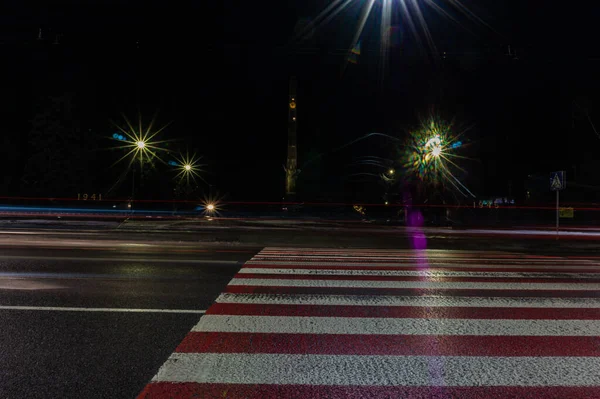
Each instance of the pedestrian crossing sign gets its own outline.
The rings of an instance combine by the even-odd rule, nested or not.
[[[557,191],[562,190],[564,189],[566,185],[565,172],[563,171],[557,171],[559,172],[554,172],[551,174],[550,181],[550,187],[552,191]]]

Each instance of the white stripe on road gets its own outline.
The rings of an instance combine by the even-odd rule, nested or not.
[[[320,267],[339,266],[366,267],[378,267],[382,266],[389,267],[412,267],[417,269],[438,268],[491,268],[496,269],[500,268],[519,269],[525,268],[530,269],[552,270],[557,269],[577,269],[600,270],[600,266],[578,265],[563,266],[561,265],[509,264],[464,264],[459,262],[455,263],[446,262],[438,263],[433,263],[425,261],[399,262],[379,262],[375,263],[337,262],[317,261],[319,262],[295,261],[259,261],[251,260],[245,263],[247,265],[280,265],[303,266]]]
[[[542,258],[553,259],[571,259],[572,257],[567,256],[527,254],[522,252],[503,250],[490,251],[486,250],[428,249],[409,249],[377,248],[360,248],[356,247],[350,248],[342,248],[314,247],[310,248],[304,247],[300,248],[296,247],[266,247],[258,253],[260,254],[313,254],[317,253],[338,254],[380,254],[404,256],[429,256],[440,257],[457,256],[485,258],[502,257],[525,258],[538,259]],[[596,258],[592,254],[591,258]]]
[[[221,332],[272,333],[305,334],[371,334],[394,335],[452,335],[507,336],[600,336],[600,320],[538,320],[516,319],[436,319],[414,318],[375,318],[263,316],[205,315],[191,331]]]
[[[41,279],[59,280],[76,279],[110,279],[151,280],[155,279],[162,280],[174,280],[181,279],[190,280],[190,276],[181,275],[177,275],[173,273],[169,274],[147,274],[137,273],[123,274],[81,273],[59,272],[52,272],[48,273],[40,272],[0,272],[0,280],[6,280]],[[600,278],[600,273],[598,277]]]
[[[339,249],[317,248],[285,248],[279,249],[265,248],[257,254],[258,256],[267,255],[316,255],[323,254],[330,255],[361,256],[370,255],[393,256],[420,257],[445,257],[484,258],[497,258],[502,257],[521,258],[540,259],[539,256],[525,254],[516,252],[496,251],[481,251],[473,250],[469,251],[453,250],[441,250],[427,249],[423,250],[409,249],[400,250],[398,249],[378,249],[366,248],[362,249],[358,248],[354,249],[349,248]],[[568,257],[554,256],[545,256],[546,259],[560,259],[564,258],[569,259]]]
[[[408,253],[424,253],[443,254],[454,253],[463,254],[461,253],[470,254],[475,254],[479,252],[493,254],[511,254],[513,253],[502,251],[491,252],[472,250],[457,250],[435,249],[416,250],[414,249],[372,248],[362,248],[358,247],[352,248],[318,247],[304,247],[300,248],[292,247],[274,247],[266,247],[260,252],[262,253],[285,252],[283,253],[292,252],[300,252],[304,253],[309,252],[339,252],[343,253],[366,252]]]
[[[459,263],[467,261],[471,262],[492,263],[497,263],[501,262],[517,264],[550,264],[554,265],[559,264],[576,263],[591,263],[588,261],[583,262],[580,260],[566,260],[526,259],[500,258],[497,259],[481,258],[459,258],[447,257],[443,258],[415,257],[396,257],[362,256],[358,257],[340,256],[310,256],[283,255],[279,256],[256,256],[251,259],[254,261],[276,261],[280,260],[315,261],[324,261],[341,262],[348,261],[352,262],[359,261],[379,261],[418,262],[430,262],[435,263],[440,262]]]
[[[600,319],[600,299],[592,298],[527,298],[495,297],[463,297],[441,296],[365,296],[351,295],[347,296],[341,295],[288,295],[266,294],[244,294],[224,293],[219,296],[215,302],[220,303],[261,304],[270,305],[327,305],[350,306],[394,306],[429,307],[496,307],[505,308],[509,307],[520,308],[599,308],[598,318]]]
[[[443,262],[453,262],[458,263],[466,261],[491,262],[523,263],[552,264],[577,263],[589,263],[594,261],[582,259],[555,259],[551,258],[545,259],[534,259],[514,257],[506,258],[465,257],[443,256],[445,257],[417,256],[389,256],[371,255],[367,254],[360,256],[349,256],[342,254],[327,254],[323,255],[315,254],[283,254],[263,255],[262,252],[251,259],[256,260],[300,259],[307,260],[324,260],[328,259],[332,261],[363,260],[377,260],[420,261]]]
[[[152,309],[130,308],[93,308],[71,307],[49,307],[27,306],[14,306],[6,305],[4,306],[0,305],[0,310],[10,310],[33,311],[56,311],[79,312],[112,312],[135,313],[180,313],[203,314],[207,311],[204,310],[173,309]]]
[[[427,234],[432,234],[432,233],[452,235],[453,234],[462,235],[479,234],[502,235],[519,235],[523,236],[534,235],[540,235],[551,236],[556,235],[556,232],[549,230],[484,230],[474,229],[472,230],[452,230],[451,232],[445,231],[427,230],[423,231]],[[580,236],[591,237],[600,236],[600,232],[596,230],[597,231],[561,231],[561,235],[570,236]]]
[[[505,260],[509,259],[518,260],[545,261],[598,261],[600,257],[593,254],[587,257],[583,256],[579,256],[533,255],[525,254],[521,252],[476,250],[461,250],[429,249],[417,250],[419,249],[384,249],[362,248],[306,248],[284,247],[280,248],[270,247],[266,247],[256,255],[258,256],[267,255],[313,255],[317,254],[336,255],[359,255],[378,254],[386,256],[392,255],[416,258],[456,258],[490,260]]]
[[[153,382],[180,382],[246,384],[278,384],[364,386],[428,386],[437,385],[441,382],[446,386],[546,386],[600,386],[600,357],[489,357],[459,356],[438,357],[432,356],[378,356],[259,354],[173,353],[154,378]]]
[[[27,291],[44,290],[61,290],[67,288],[67,287],[58,284],[39,282],[41,281],[33,281],[25,279],[14,279],[9,281],[6,283],[0,281],[0,290],[23,290]]]
[[[143,258],[113,257],[77,257],[55,256],[28,256],[6,255],[0,255],[0,259],[13,260],[33,260],[56,261],[93,261],[104,262],[108,261],[113,262],[134,262],[157,263],[190,263],[197,264],[201,263],[216,264],[242,264],[244,261],[212,259],[183,259],[175,257],[169,258]]]
[[[354,269],[347,270],[325,269],[300,269],[286,268],[282,269],[251,267],[244,267],[237,273],[242,274],[271,274],[304,275],[349,275],[372,276],[411,276],[436,278],[445,277],[476,277],[499,278],[562,278],[566,279],[577,278],[581,279],[590,278],[595,278],[600,280],[600,273],[571,273],[567,274],[563,273],[533,272],[473,272],[418,270],[376,270]]]
[[[505,290],[586,290],[593,291],[600,290],[600,283],[506,283],[484,282],[445,282],[423,281],[381,281],[359,280],[304,280],[282,279],[253,279],[234,278],[230,281],[229,286],[257,286],[280,287],[324,287],[329,288],[338,287],[361,288],[396,288],[419,289],[472,289]]]

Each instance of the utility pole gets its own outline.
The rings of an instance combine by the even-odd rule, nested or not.
[[[288,118],[288,138],[287,161],[284,167],[286,174],[286,201],[291,201],[295,200],[296,192],[296,180],[297,176],[300,171],[297,168],[297,102],[296,93],[297,83],[295,77],[291,77],[289,87]]]
[[[131,198],[129,204],[129,209],[131,212],[132,215],[133,213],[133,204],[135,192],[135,165],[132,165],[132,181]]]

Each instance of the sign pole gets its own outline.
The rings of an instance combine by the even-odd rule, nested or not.
[[[559,199],[559,191],[566,188],[566,182],[565,171],[560,171],[551,173],[550,182],[550,188],[552,191],[556,191],[556,240],[560,239],[559,238],[559,220],[560,216]]]
[[[558,241],[559,237],[559,190],[556,190],[556,238]]]

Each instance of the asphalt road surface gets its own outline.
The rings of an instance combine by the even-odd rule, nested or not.
[[[600,398],[600,259],[594,253],[567,256],[486,251],[334,248],[310,247],[252,247],[178,242],[97,240],[92,236],[78,240],[65,236],[51,240],[33,239],[29,242],[5,238],[0,243],[0,398],[308,398],[315,399],[380,398]]]
[[[548,256],[486,251],[340,249],[267,247],[247,262],[201,319],[190,331],[140,395],[139,399],[204,398],[283,399],[288,398],[335,399],[417,399],[596,398],[600,398],[600,266],[597,258]]]
[[[260,249],[209,246],[179,247],[174,243],[170,245],[142,245],[111,247],[70,248],[66,246],[48,248],[0,246],[0,398],[134,398],[211,304],[244,262]]]

